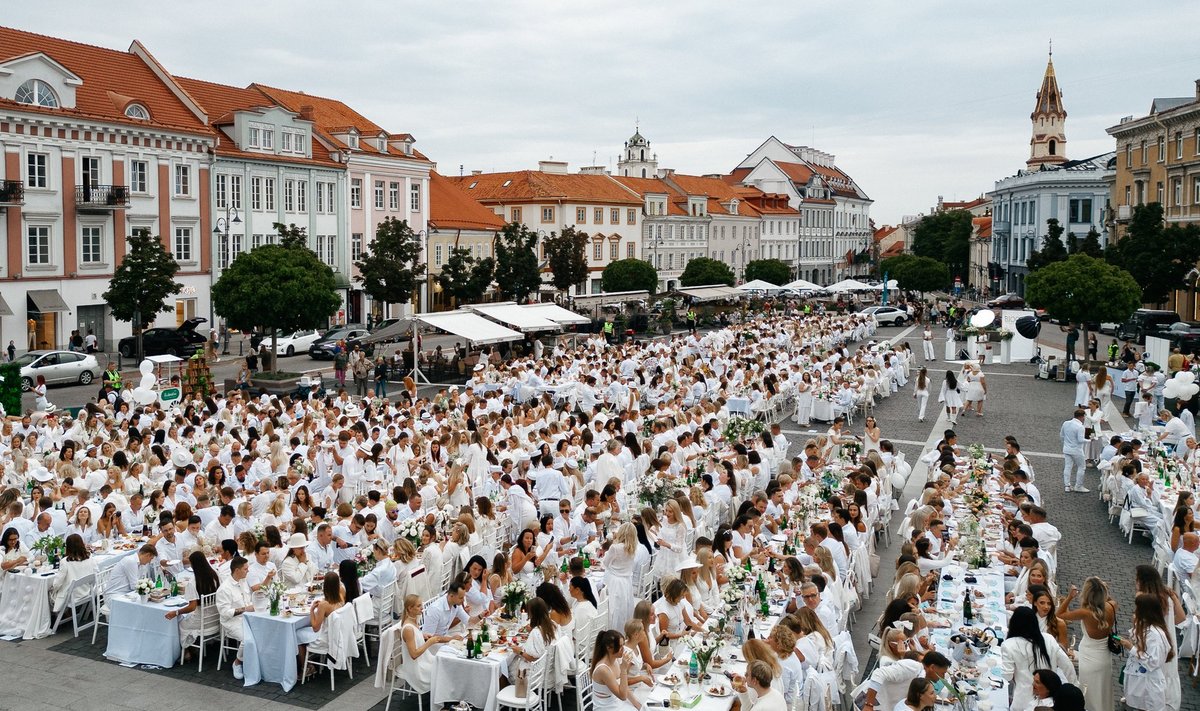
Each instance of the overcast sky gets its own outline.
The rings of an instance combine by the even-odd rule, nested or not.
[[[769,136],[831,152],[874,201],[871,215],[878,225],[929,209],[941,193],[947,200],[974,198],[1023,166],[1028,155],[1029,117],[1044,70],[1049,39],[1067,112],[1067,157],[1079,159],[1114,149],[1104,129],[1128,114],[1145,115],[1154,96],[1191,96],[1200,73],[1199,3],[1040,2],[1009,0],[999,3],[882,0],[848,3],[669,1],[562,2],[549,0],[424,2],[268,0],[250,2],[168,3],[137,0],[125,2],[6,3],[1,24],[123,50],[138,38],[175,74],[240,86],[255,82],[339,98],[392,132],[410,132],[443,173],[534,168],[539,159],[567,160],[573,169],[596,162],[612,167],[636,120],[664,166],[691,173],[727,172]]]

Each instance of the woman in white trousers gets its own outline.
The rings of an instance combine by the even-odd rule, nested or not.
[[[918,409],[918,420],[924,422],[927,404],[930,396],[929,381],[926,367],[922,367],[919,371],[915,381],[914,392],[914,397],[917,401]]]

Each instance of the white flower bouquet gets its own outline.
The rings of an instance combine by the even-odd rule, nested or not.
[[[135,589],[138,595],[149,595],[154,590],[155,586],[154,581],[148,578],[141,578],[136,582]]]
[[[411,518],[396,523],[396,534],[407,539],[415,545],[419,545],[424,525],[422,519]]]
[[[737,591],[740,598],[741,590],[741,586],[748,580],[749,575],[743,567],[733,564],[726,566],[725,572],[729,582],[733,586],[738,586],[735,588],[730,588]]]
[[[527,585],[523,581],[515,580],[501,587],[501,602],[508,614],[512,617],[530,597],[530,591]]]
[[[661,508],[674,493],[674,487],[670,485],[668,481],[651,473],[639,476],[636,482],[639,500],[645,505],[657,509]]]
[[[265,531],[265,527],[260,523],[255,523],[252,531],[257,540],[264,541],[266,535]]]

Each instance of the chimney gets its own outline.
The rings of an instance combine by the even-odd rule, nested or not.
[[[313,116],[314,110],[313,106],[309,105],[301,105],[299,114],[301,119],[309,121],[313,121]]]
[[[589,175],[607,175],[609,172],[606,167],[601,165],[602,166],[589,166],[581,167],[579,171],[580,174]]]
[[[551,174],[568,174],[568,163],[564,161],[543,160],[538,162],[540,172]]]
[[[1200,79],[1195,80],[1196,92],[1196,96],[1197,100],[1200,100]]]
[[[481,170],[472,170],[471,173],[472,176],[477,176],[481,175],[483,171]]]

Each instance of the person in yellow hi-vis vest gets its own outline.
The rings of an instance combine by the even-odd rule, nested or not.
[[[606,320],[603,325],[603,332],[607,343],[613,343],[614,327],[612,320]]]

